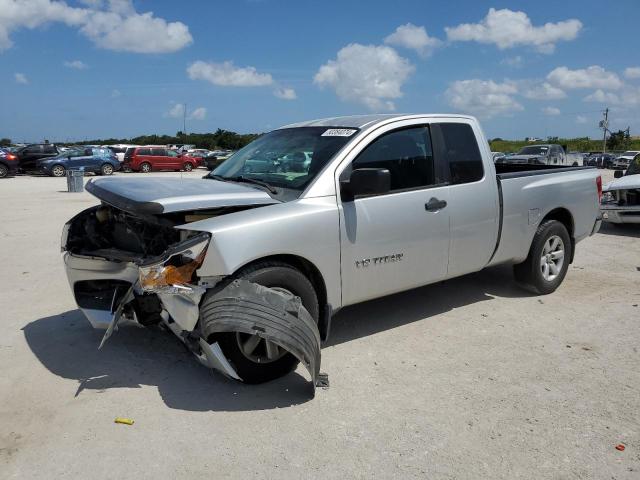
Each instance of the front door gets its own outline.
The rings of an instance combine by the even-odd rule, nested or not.
[[[341,262],[343,306],[359,302],[441,280],[446,277],[449,253],[449,215],[446,205],[449,199],[449,188],[441,178],[442,167],[434,161],[429,125],[419,125],[384,133],[366,147],[340,175],[341,180],[348,179],[352,170],[360,168],[387,168],[391,176],[391,191],[385,194],[340,201],[341,229]]]

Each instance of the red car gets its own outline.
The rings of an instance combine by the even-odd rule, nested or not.
[[[122,167],[125,171],[128,170],[137,171],[146,173],[151,171],[166,170],[181,171],[179,170],[190,171],[199,166],[198,159],[184,156],[175,151],[162,146],[143,146],[128,148],[125,153]]]

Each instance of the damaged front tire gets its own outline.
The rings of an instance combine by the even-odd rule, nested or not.
[[[275,327],[284,331],[282,338],[276,338],[261,330],[265,325],[259,324],[266,318],[273,315],[272,320],[276,319],[275,313],[262,310],[263,305],[254,304],[250,309],[245,301],[231,314],[230,304],[224,302],[220,295],[221,289],[214,289],[206,295],[202,302],[200,319],[203,336],[209,344],[218,342],[224,355],[234,367],[238,375],[245,383],[258,384],[279,378],[295,370],[300,360],[288,348],[284,348],[281,340],[295,343],[294,339],[285,337],[302,333],[293,331],[286,322]],[[300,319],[299,329],[304,330],[304,336],[318,338],[318,369],[319,367],[319,335],[317,329],[319,310],[317,295],[310,281],[298,270],[288,265],[277,262],[264,262],[244,270],[237,275],[236,282],[240,279],[267,288],[281,296],[284,304],[298,297],[309,318],[307,322]],[[230,315],[237,316],[237,320],[244,322],[248,325],[253,321],[253,330],[237,331],[225,331],[221,324],[226,323]],[[307,358],[307,369],[311,359]],[[308,348],[306,357],[311,355]]]

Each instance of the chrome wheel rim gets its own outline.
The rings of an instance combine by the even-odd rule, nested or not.
[[[556,279],[561,272],[564,262],[565,250],[563,241],[558,235],[553,235],[546,240],[540,260],[540,267],[543,278],[547,281],[552,281]]]
[[[278,345],[263,338],[257,335],[249,334],[240,332],[236,332],[236,341],[239,349],[243,356],[254,363],[262,364],[266,364],[274,362],[286,355],[287,351]],[[277,287],[272,287],[272,289],[293,297],[291,292],[283,288]]]
[[[147,173],[150,171],[150,165],[145,163],[141,167],[142,172]]]
[[[64,168],[60,166],[54,166],[52,170],[53,175],[59,177],[63,176],[64,174]]]
[[[192,168],[191,164],[187,163],[186,165],[185,163],[184,170],[187,171],[191,171],[192,169]]]
[[[104,165],[102,169],[104,175],[109,175],[113,173],[113,167],[110,165]]]

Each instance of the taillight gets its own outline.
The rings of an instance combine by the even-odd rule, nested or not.
[[[14,154],[7,154],[6,157],[8,160],[16,160],[17,158],[18,157]]]
[[[600,175],[596,177],[596,182],[598,197],[598,201],[600,202],[602,198],[602,179]]]

